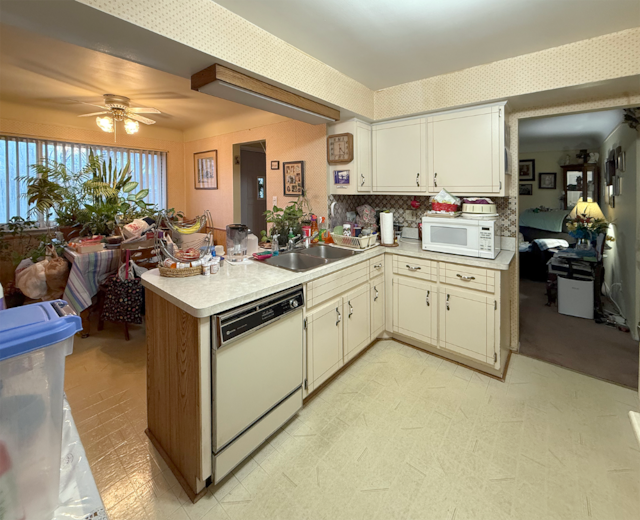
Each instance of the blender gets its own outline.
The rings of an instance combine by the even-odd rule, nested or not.
[[[227,253],[226,260],[230,262],[241,262],[246,258],[247,252],[247,239],[249,232],[248,226],[241,224],[231,224],[226,226],[226,241]]]

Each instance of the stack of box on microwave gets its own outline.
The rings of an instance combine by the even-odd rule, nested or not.
[[[431,198],[431,208],[427,213],[430,215],[447,214],[449,217],[460,213],[460,208],[461,200],[450,193],[446,189],[442,189],[436,196]]]

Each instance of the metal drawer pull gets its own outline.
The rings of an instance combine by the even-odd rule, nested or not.
[[[458,277],[461,279],[466,281],[475,280],[475,277],[471,276],[464,276],[460,274],[457,274],[457,278]]]
[[[364,174],[361,174],[361,186],[364,186],[365,184],[365,179],[366,181]]]
[[[340,313],[338,308],[336,307],[337,318],[336,325],[337,327],[341,321],[341,313]]]
[[[422,268],[419,266],[411,266],[408,264],[406,264],[406,266],[409,270],[414,271],[419,270]]]
[[[437,187],[437,182],[436,177],[437,179],[437,173],[434,173],[434,187]]]
[[[446,310],[448,311],[450,310],[449,301],[450,296],[451,295],[447,294],[446,301]]]
[[[348,302],[349,307],[349,311],[348,318],[352,318],[351,317],[353,313],[353,309],[351,304],[349,300]]]
[[[375,264],[373,267],[376,269],[378,269],[382,268],[382,264],[380,262],[379,264]]]
[[[379,297],[379,293],[377,289],[378,288],[374,286],[375,295],[374,300],[374,302],[377,301],[378,297]]]
[[[430,291],[428,290],[426,294],[426,305],[429,306],[430,306],[429,297],[430,295]]]
[[[419,179],[420,175],[421,174],[417,173],[416,180],[416,184],[419,188],[420,184]]]

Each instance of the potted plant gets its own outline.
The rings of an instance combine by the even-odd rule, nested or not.
[[[290,231],[295,235],[301,235],[302,231],[302,227],[301,220],[304,215],[304,211],[301,207],[301,198],[288,204],[285,208],[281,208],[274,206],[272,210],[268,210],[264,213],[267,223],[272,224],[269,233],[273,240],[274,235],[278,234],[278,242],[280,246],[286,246]]]

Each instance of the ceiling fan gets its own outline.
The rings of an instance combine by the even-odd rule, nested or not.
[[[123,122],[125,130],[127,134],[135,134],[139,129],[139,122],[148,125],[155,124],[156,121],[139,114],[158,114],[162,113],[158,109],[147,107],[130,107],[130,100],[128,97],[111,94],[104,94],[104,105],[99,105],[83,102],[85,104],[103,109],[103,111],[80,115],[79,117],[89,117],[96,116],[96,123],[104,132],[113,133],[116,129],[116,122]]]

